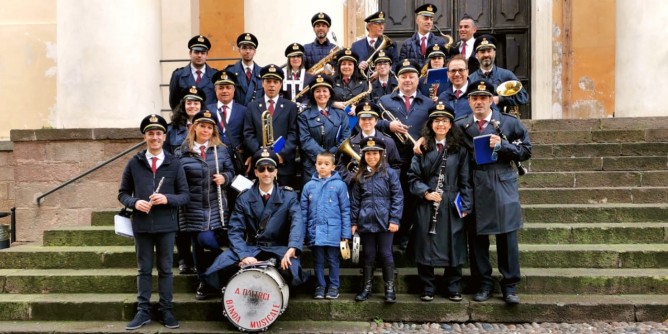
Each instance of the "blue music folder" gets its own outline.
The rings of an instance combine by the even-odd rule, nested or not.
[[[283,148],[285,144],[285,140],[281,135],[279,138],[274,141],[273,148],[275,153],[280,153]]]
[[[463,214],[462,210],[461,193],[458,192],[456,197],[453,202],[460,218],[463,218],[462,214]]]
[[[430,85],[433,83],[439,83],[439,85],[443,85],[448,81],[447,74],[447,70],[446,68],[442,68],[440,69],[429,69],[427,72],[427,84]]]
[[[497,156],[492,153],[494,153],[493,148],[490,147],[490,137],[493,135],[491,134],[484,135],[473,137],[474,151],[475,158],[477,165],[481,165],[493,163],[497,161]]]

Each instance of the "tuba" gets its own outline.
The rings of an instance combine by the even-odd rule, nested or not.
[[[271,148],[274,143],[273,126],[272,122],[273,118],[270,112],[267,110],[262,113],[261,117],[262,125],[262,142],[264,148]]]
[[[350,137],[343,142],[341,144],[337,149],[337,153],[342,153],[350,157],[351,161],[347,164],[346,168],[350,171],[352,171],[360,164],[361,158],[359,154],[355,151],[350,143]]]

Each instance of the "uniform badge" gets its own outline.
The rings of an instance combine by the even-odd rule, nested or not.
[[[316,83],[320,83],[324,82],[324,78],[320,75],[318,75],[318,77],[316,79]]]
[[[481,46],[484,45],[488,45],[489,43],[486,38],[483,38],[480,44]]]
[[[153,113],[149,119],[150,122],[153,123],[159,122],[158,121],[157,115],[154,114]]]
[[[270,73],[274,73],[276,72],[276,68],[272,65],[268,70]]]
[[[430,5],[427,7],[427,11],[432,12],[433,12],[433,8],[432,5]]]
[[[368,140],[367,143],[367,147],[374,147],[375,145],[375,141],[371,139],[372,140]]]
[[[320,12],[322,13],[319,13],[318,18],[322,18],[320,19],[324,18],[324,13]]]
[[[410,66],[410,61],[407,59],[405,59],[402,64],[402,66]]]
[[[265,149],[264,149],[261,154],[262,157],[268,157],[270,156],[269,152]]]
[[[197,40],[199,42],[204,42],[204,37],[200,35]]]
[[[197,93],[197,89],[196,86],[191,86],[191,88],[189,90],[190,93],[195,94]]]
[[[207,118],[211,118],[211,113],[209,111],[205,111],[203,114],[203,116]]]
[[[478,90],[480,91],[484,91],[486,90],[486,86],[484,82],[482,80],[477,87]]]
[[[250,34],[247,33],[244,38],[246,41],[250,41],[251,39]]]
[[[437,44],[435,44],[433,48],[434,51],[436,51],[440,50],[440,46]]]
[[[292,47],[293,50],[299,50],[299,48],[297,44],[295,42]]]
[[[381,13],[380,11],[378,17],[382,19],[383,17],[384,19],[384,14],[381,10]]]
[[[441,100],[436,107],[436,110],[443,111],[441,110],[445,110],[445,106]]]
[[[346,49],[344,53],[346,55],[351,55],[352,53],[353,52],[349,49]]]
[[[370,111],[371,109],[371,107],[368,102],[365,102],[365,105],[364,105],[362,110],[365,111]]]

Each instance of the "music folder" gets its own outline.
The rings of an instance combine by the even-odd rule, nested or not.
[[[454,205],[460,218],[463,218],[462,214],[463,214],[462,210],[461,193],[458,192],[453,202]]]
[[[439,85],[442,85],[446,83],[448,79],[447,76],[447,70],[446,68],[443,68],[439,69],[429,69],[427,72],[427,84],[430,85],[434,83],[439,83]]]
[[[490,147],[490,137],[493,135],[491,134],[484,135],[473,137],[474,150],[474,154],[477,165],[481,165],[493,163],[497,161],[497,157],[492,153],[494,153],[493,148]]]
[[[285,139],[281,136],[280,136],[274,141],[273,148],[274,152],[278,154],[279,153],[281,152],[285,144]]]
[[[238,192],[240,193],[240,192],[249,188],[253,185],[254,182],[244,176],[240,174],[238,174],[233,178],[231,183],[230,186]]]

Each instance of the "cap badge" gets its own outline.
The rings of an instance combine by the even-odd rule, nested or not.
[[[445,106],[444,106],[443,102],[439,102],[437,106],[436,105],[436,110],[443,111],[441,110],[445,110]]]
[[[440,46],[437,44],[435,44],[433,48],[433,50],[437,51],[440,50]]]
[[[432,12],[433,12],[433,8],[432,5],[430,5],[427,7],[427,11]]]
[[[382,49],[380,52],[379,50],[378,56],[380,57],[384,57],[386,55],[384,51]]]
[[[297,44],[295,42],[292,47],[293,50],[299,50],[299,48]]]
[[[483,91],[486,90],[486,86],[484,82],[481,81],[477,87],[477,88],[479,91]]]
[[[322,18],[320,19],[324,18],[324,14],[321,12],[320,14],[319,12],[318,18]]]
[[[153,123],[159,122],[158,121],[157,115],[154,114],[153,113],[149,119],[150,122]]]
[[[402,66],[410,66],[410,61],[407,59],[405,59],[402,64]]]
[[[371,107],[368,102],[365,102],[365,105],[363,107],[363,111],[370,111],[371,109]]]
[[[197,89],[196,86],[191,86],[191,88],[189,90],[190,93],[195,94],[197,93]]]
[[[250,34],[247,33],[244,38],[246,41],[250,41],[251,39]]]
[[[375,145],[375,141],[372,139],[371,139],[367,141],[367,147],[374,147]]]
[[[221,75],[221,79],[226,80],[228,79],[228,77],[227,73],[223,72]]]
[[[344,53],[346,55],[351,55],[352,53],[353,52],[349,49],[346,49]]]
[[[378,17],[382,19],[383,17],[384,19],[384,13],[381,11],[380,10]]]
[[[274,73],[276,72],[276,68],[272,65],[268,70],[269,72]]]
[[[203,114],[203,116],[207,118],[211,118],[211,113],[209,111],[205,111]]]
[[[320,83],[324,82],[324,78],[323,77],[319,75],[316,79],[317,84],[318,83]]]
[[[268,149],[264,149],[261,154],[262,157],[269,157],[270,155],[268,151],[266,150]]]
[[[483,38],[480,44],[483,45],[488,45],[489,43],[486,38]]]
[[[204,42],[204,37],[200,35],[197,40],[199,42]]]

